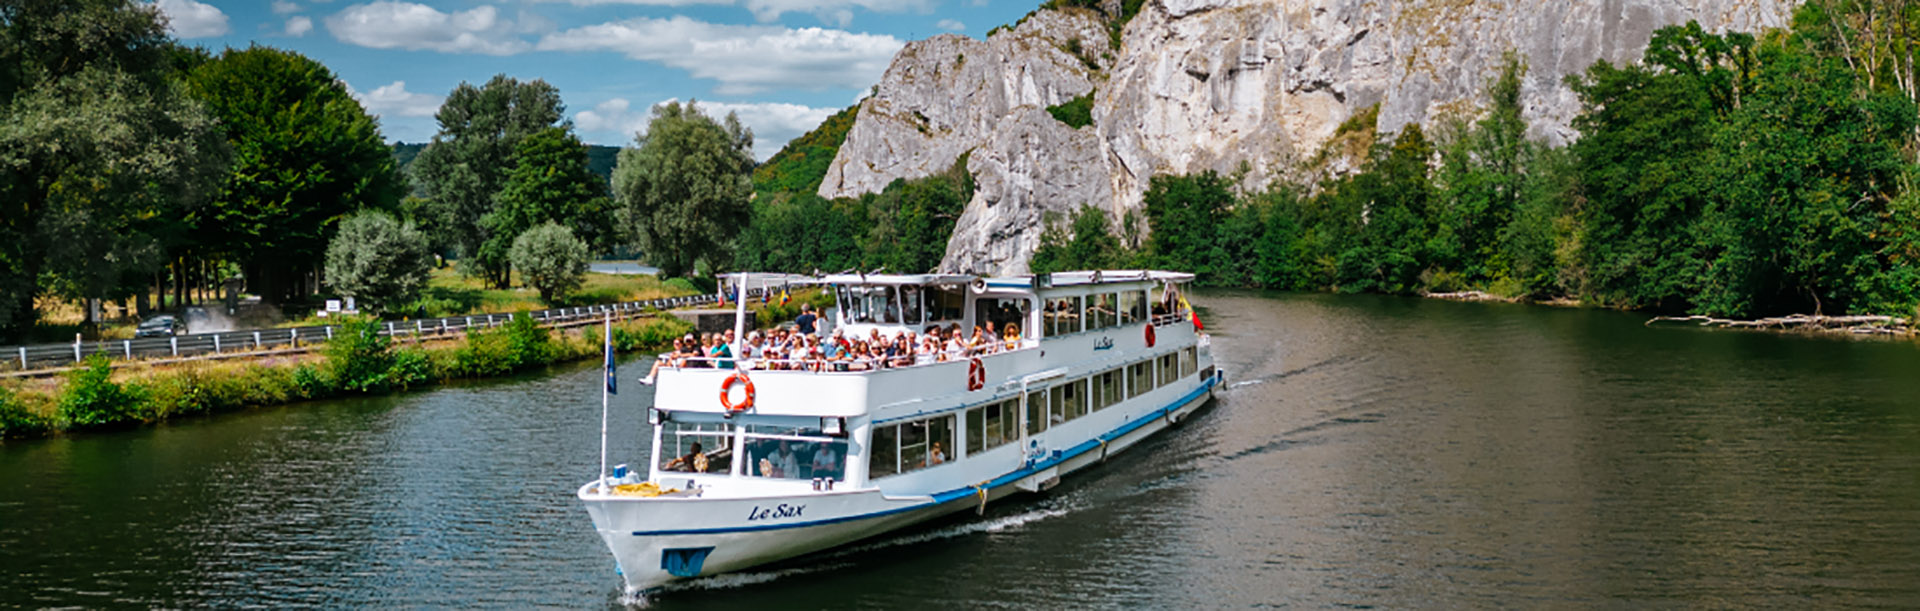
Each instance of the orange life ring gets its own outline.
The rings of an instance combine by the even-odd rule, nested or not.
[[[1145,327],[1144,334],[1146,347],[1151,348],[1155,346],[1156,340],[1155,329],[1153,323],[1149,322]]]
[[[983,362],[978,357],[970,358],[967,383],[967,389],[970,391],[977,391],[984,387],[986,383],[986,371]]]
[[[748,410],[754,405],[756,397],[755,387],[751,379],[742,373],[736,372],[728,377],[723,383],[720,390],[720,401],[727,412],[738,412]],[[743,401],[737,405],[732,402],[730,392],[736,382],[742,382],[745,386],[745,396]]]

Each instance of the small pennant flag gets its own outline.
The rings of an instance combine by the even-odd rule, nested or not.
[[[780,305],[784,307],[790,304],[791,300],[790,292],[783,288],[780,295]]]
[[[729,303],[727,293],[725,289],[724,283],[720,288],[718,305],[721,307],[726,307]]]
[[[608,395],[617,394],[616,371],[616,364],[614,356],[614,351],[611,342],[611,330],[609,321],[606,337],[605,350],[605,375],[606,391]]]
[[[772,292],[763,282],[762,292],[763,304],[770,304],[772,300]]]

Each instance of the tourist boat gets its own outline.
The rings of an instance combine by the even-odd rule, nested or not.
[[[604,474],[576,491],[632,592],[652,590],[681,579],[732,572],[861,540],[954,512],[978,510],[1012,493],[1045,491],[1067,474],[1094,465],[1183,419],[1208,401],[1221,380],[1200,323],[1180,291],[1192,275],[1160,271],[1096,271],[1000,278],[959,275],[832,274],[817,281],[837,297],[836,331],[848,337],[867,337],[942,328],[1016,324],[1019,336],[992,351],[865,369],[812,360],[740,359],[720,367],[669,367],[659,370],[649,418],[652,438],[650,467]],[[696,441],[704,453],[689,455]]]

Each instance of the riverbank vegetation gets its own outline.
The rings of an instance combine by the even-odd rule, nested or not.
[[[59,432],[135,426],[179,417],[216,413],[318,399],[397,392],[457,380],[493,377],[557,363],[601,356],[603,326],[589,325],[572,332],[554,331],[538,326],[524,315],[501,327],[474,330],[451,341],[407,344],[379,334],[380,322],[370,318],[348,318],[318,355],[285,358],[202,361],[159,367],[113,368],[106,358],[97,354],[59,380],[13,382],[11,386],[0,386],[0,437],[36,436]],[[693,326],[672,316],[617,322],[612,329],[613,344],[621,352],[661,350]]]
[[[671,276],[696,271],[687,261],[700,260],[709,274],[730,262],[723,247],[748,217],[752,136],[732,115],[716,121],[693,104],[662,104],[644,134],[616,162],[607,147],[586,147],[573,131],[557,88],[541,80],[523,81],[505,76],[455,86],[436,115],[439,130],[425,145],[388,146],[373,117],[325,65],[298,53],[259,45],[216,53],[173,40],[157,5],[133,0],[11,0],[0,2],[0,58],[0,199],[21,204],[0,218],[0,342],[100,337],[107,303],[133,318],[244,293],[298,319],[328,298],[353,297],[368,312],[400,317],[421,311],[417,290],[445,260],[494,291],[511,289],[515,279],[538,280],[543,303],[560,306],[592,300],[568,290],[583,283],[582,255],[644,252]],[[40,326],[43,311],[69,303],[83,315],[76,328]],[[521,251],[537,273],[515,275],[514,245],[548,223],[571,235],[544,230]],[[700,164],[644,166],[646,159],[704,159]],[[646,193],[613,190],[614,183],[664,186]],[[711,235],[722,244],[666,238]],[[682,206],[694,193],[722,195]]]
[[[1889,49],[1859,50],[1848,42],[1876,24],[1814,2],[1797,11],[1791,29],[1714,35],[1691,23],[1657,30],[1642,63],[1618,66],[1602,61],[1568,81],[1584,105],[1574,124],[1581,136],[1567,147],[1551,147],[1528,136],[1518,95],[1527,66],[1511,58],[1488,89],[1487,109],[1477,118],[1443,120],[1430,131],[1411,124],[1392,134],[1374,133],[1372,119],[1342,125],[1317,163],[1352,150],[1359,172],[1329,175],[1311,164],[1294,174],[1322,175],[1318,181],[1280,182],[1260,191],[1238,188],[1238,175],[1155,176],[1145,197],[1146,239],[1098,213],[1054,220],[1033,263],[1035,271],[1137,265],[1192,270],[1209,285],[1402,294],[1477,290],[1515,299],[1574,299],[1593,305],[1729,317],[1864,313],[1913,317],[1920,297],[1920,170],[1912,65],[1888,63]]]

